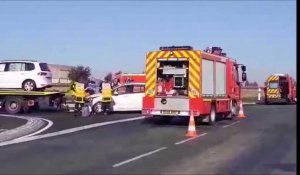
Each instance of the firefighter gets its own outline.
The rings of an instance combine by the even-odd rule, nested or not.
[[[111,107],[112,103],[112,87],[110,82],[109,82],[108,78],[105,78],[104,83],[103,81],[100,87],[100,91],[102,95],[102,112],[105,114],[103,115],[107,115]]]

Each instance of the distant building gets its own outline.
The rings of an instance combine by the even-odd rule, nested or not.
[[[72,67],[72,66],[61,65],[49,64],[48,65],[48,66],[52,73],[52,82],[55,83],[70,83],[71,81],[68,77],[68,75]]]

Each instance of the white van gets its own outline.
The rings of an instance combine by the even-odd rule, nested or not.
[[[27,91],[41,90],[48,87],[51,87],[52,83],[52,74],[49,68],[48,67],[47,63],[43,63],[35,61],[23,60],[10,60],[8,61],[0,61],[0,89],[19,89],[21,88]]]

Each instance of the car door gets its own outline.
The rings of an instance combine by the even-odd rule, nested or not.
[[[7,76],[5,76],[5,71],[4,73],[6,64],[4,63],[0,63],[0,88],[6,88],[7,83],[6,85],[7,79],[6,81]]]
[[[121,87],[116,87],[118,88],[114,89],[113,94],[113,110],[116,111],[120,111],[124,110],[124,95],[126,91],[126,87],[124,86],[119,86]]]
[[[5,76],[7,77],[7,81],[8,87],[6,88],[22,88],[22,84],[25,79],[23,78],[26,76],[25,67],[25,63],[15,62],[10,62],[9,64],[8,62],[5,68]],[[14,78],[11,78],[12,77]]]
[[[131,108],[134,111],[141,111],[142,109],[142,100],[144,95],[145,87],[144,85],[134,85],[133,90],[133,92],[129,99],[132,101]]]
[[[134,102],[130,99],[132,93],[133,87],[133,85],[126,85],[118,87],[115,91],[118,94],[114,93],[113,96],[114,105],[113,107],[114,111],[131,111]]]

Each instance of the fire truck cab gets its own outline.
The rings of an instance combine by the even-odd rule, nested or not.
[[[172,46],[170,47],[162,47],[157,51],[148,52],[146,57],[146,78],[145,95],[143,99],[143,108],[142,113],[146,116],[158,116],[167,119],[171,119],[171,116],[190,116],[191,114],[197,117],[201,117],[202,121],[212,124],[216,121],[216,114],[221,114],[225,117],[232,118],[237,115],[238,105],[241,95],[240,86],[243,81],[246,81],[246,67],[227,57],[220,47],[212,47],[208,48],[204,51],[199,50],[195,50],[190,46]],[[241,74],[242,76],[242,82],[240,79]],[[240,66],[242,69],[242,73],[240,71]]]

